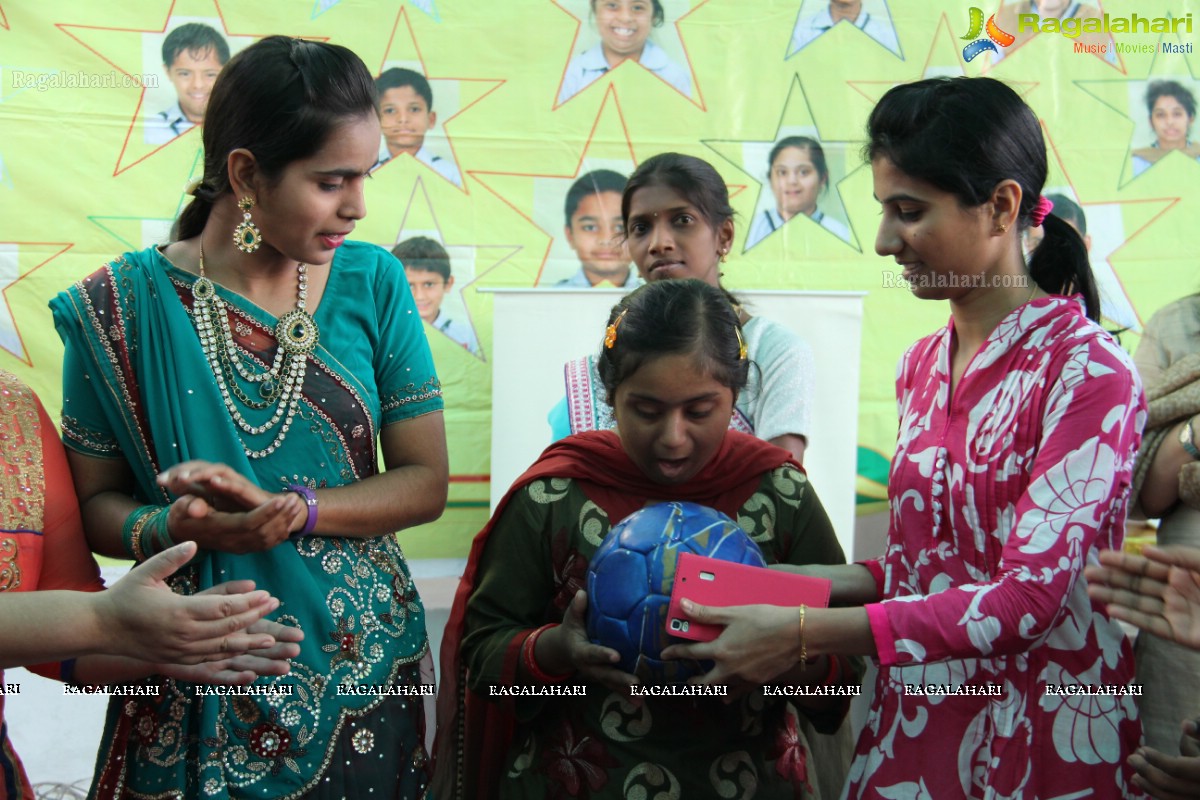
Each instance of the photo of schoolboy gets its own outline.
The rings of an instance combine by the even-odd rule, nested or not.
[[[599,169],[584,174],[571,185],[564,202],[565,220],[564,233],[566,240],[580,260],[580,268],[576,273],[557,282],[555,286],[588,288],[604,284],[624,288],[634,288],[642,283],[632,265],[624,241],[624,229],[621,213],[621,196],[628,178],[613,170]]]
[[[633,60],[689,98],[692,94],[691,74],[688,68],[672,60],[665,49],[650,38],[653,31],[663,26],[666,20],[665,10],[660,0],[590,0],[588,17],[594,24],[594,29],[599,41],[592,46],[573,56],[568,65],[559,91],[558,104],[562,104],[603,75],[627,60]]]
[[[230,57],[230,48],[224,37],[213,28],[202,23],[190,22],[175,28],[165,36],[162,46],[163,69],[176,90],[177,100],[173,106],[157,113],[146,121],[144,128],[144,139],[147,144],[162,145],[202,122],[211,91],[218,74]]]
[[[373,170],[404,153],[408,153],[456,185],[462,187],[461,174],[453,161],[432,152],[426,144],[426,137],[437,121],[431,85],[424,75],[408,68],[394,67],[384,71],[376,80],[377,105],[382,131],[382,141],[378,160]]]
[[[446,296],[453,288],[455,282],[451,272],[449,255],[441,244],[431,238],[418,236],[402,241],[391,250],[404,266],[408,283],[422,320],[475,355],[479,355],[479,345],[471,325],[451,319],[442,308]]]
[[[790,57],[819,37],[844,22],[858,29],[896,55],[901,53],[893,22],[885,2],[873,5],[869,0],[804,0],[799,10],[786,57]]]

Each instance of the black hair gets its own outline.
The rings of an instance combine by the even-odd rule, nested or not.
[[[215,201],[231,191],[228,169],[228,154],[243,147],[255,156],[257,167],[267,181],[276,180],[289,163],[312,156],[321,149],[332,132],[347,121],[374,114],[374,86],[369,70],[357,55],[343,46],[273,35],[256,42],[234,56],[222,70],[215,83],[208,103],[203,131],[204,175],[192,202],[183,209],[173,232],[174,240],[196,237],[203,229]]]
[[[220,64],[225,65],[230,60],[230,52],[228,44],[224,37],[212,27],[201,23],[192,22],[180,26],[172,30],[164,39],[161,50],[164,66],[170,68],[180,53],[186,51],[196,57],[211,49],[215,54]]]
[[[697,209],[714,230],[734,216],[735,212],[730,204],[728,190],[724,181],[712,165],[702,159],[677,153],[663,153],[654,156],[641,163],[627,181],[622,198],[622,218],[627,230],[632,197],[637,190],[648,186],[665,185],[682,195]]]
[[[451,275],[451,267],[448,253],[440,243],[430,238],[417,236],[407,239],[394,246],[391,252],[403,265],[407,269],[434,272],[440,275],[444,281],[449,279]]]
[[[427,111],[433,111],[433,98],[431,86],[425,76],[413,70],[405,68],[393,67],[385,71],[375,80],[376,98],[376,109],[380,106],[384,93],[390,89],[410,87],[424,99]]]
[[[614,400],[617,387],[644,364],[660,356],[682,354],[697,356],[701,369],[737,394],[746,386],[750,360],[741,356],[744,339],[737,313],[723,291],[696,278],[659,281],[644,285],[622,298],[611,310],[605,336],[597,363],[598,372],[611,406]]]
[[[1147,86],[1145,98],[1148,112],[1152,117],[1156,101],[1164,96],[1170,96],[1177,100],[1184,108],[1189,118],[1194,118],[1196,114],[1196,103],[1193,93],[1179,82],[1172,80],[1159,80],[1150,82]]]
[[[1086,217],[1083,210],[1075,201],[1060,193],[1052,193],[1044,196],[1053,203],[1052,215],[1056,216],[1073,225],[1078,231],[1081,236],[1087,234],[1087,226]]]
[[[1041,128],[1033,112],[1010,87],[993,78],[933,78],[894,87],[884,95],[869,116],[865,154],[870,161],[884,157],[903,173],[956,196],[963,207],[974,208],[986,203],[999,183],[1011,179],[1019,185],[1022,193],[1018,214],[1018,229],[1028,228],[1047,175],[1047,156]],[[1082,294],[1088,318],[1099,319],[1099,296],[1082,239],[1067,223],[1050,215],[1043,224],[1045,238],[1029,259],[1029,275],[1044,292],[1061,295]]]
[[[660,0],[651,0],[652,6],[652,27],[660,27],[665,21],[665,12]],[[594,14],[597,0],[590,0],[590,10]]]
[[[619,195],[623,192],[627,181],[626,177],[615,171],[606,169],[599,169],[587,173],[579,177],[571,186],[566,196],[564,206],[566,225],[570,226],[573,217],[582,201],[588,196],[608,192],[613,192]]]
[[[791,147],[807,150],[811,161],[819,176],[821,181],[827,189],[829,176],[825,155],[821,144],[815,139],[805,136],[790,136],[782,139],[774,145],[770,152],[768,160],[768,171],[772,170],[776,159],[782,150]]]

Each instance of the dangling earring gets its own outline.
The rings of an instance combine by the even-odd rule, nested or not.
[[[249,254],[256,252],[261,244],[261,232],[251,219],[250,210],[256,203],[253,199],[247,196],[238,201],[238,207],[243,211],[243,221],[234,227],[233,238],[236,247],[243,252]]]
[[[720,250],[720,263],[727,263],[727,255],[728,249],[724,248]]]

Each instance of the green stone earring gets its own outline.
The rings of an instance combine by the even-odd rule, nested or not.
[[[233,239],[236,247],[244,253],[251,254],[258,250],[261,244],[261,232],[251,219],[250,210],[256,202],[248,196],[238,201],[238,207],[243,211],[243,221],[236,226],[233,233]]]

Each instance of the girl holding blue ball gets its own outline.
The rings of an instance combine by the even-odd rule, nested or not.
[[[818,730],[836,730],[848,707],[849,697],[768,697],[761,687],[729,686],[729,697],[634,697],[640,678],[616,668],[617,652],[587,641],[585,575],[592,555],[616,522],[649,503],[676,500],[711,506],[737,520],[761,549],[768,563],[841,564],[846,561],[824,510],[804,474],[786,450],[728,428],[736,399],[752,369],[737,314],[722,291],[698,279],[653,282],[624,297],[611,313],[599,357],[599,371],[617,420],[617,429],[577,434],[552,445],[512,488],[474,544],[444,640],[435,790],[441,798],[626,797],[640,789],[648,796],[725,796],[727,789],[757,785],[756,798],[819,797],[800,718],[804,714]],[[825,656],[778,679],[779,684],[859,686],[859,661]],[[565,683],[584,696],[498,696],[500,691]],[[719,248],[715,230],[688,231],[697,240],[707,234],[714,252]],[[655,218],[637,219],[636,208],[630,223],[652,225]],[[701,215],[692,211],[696,228],[708,228]]]

